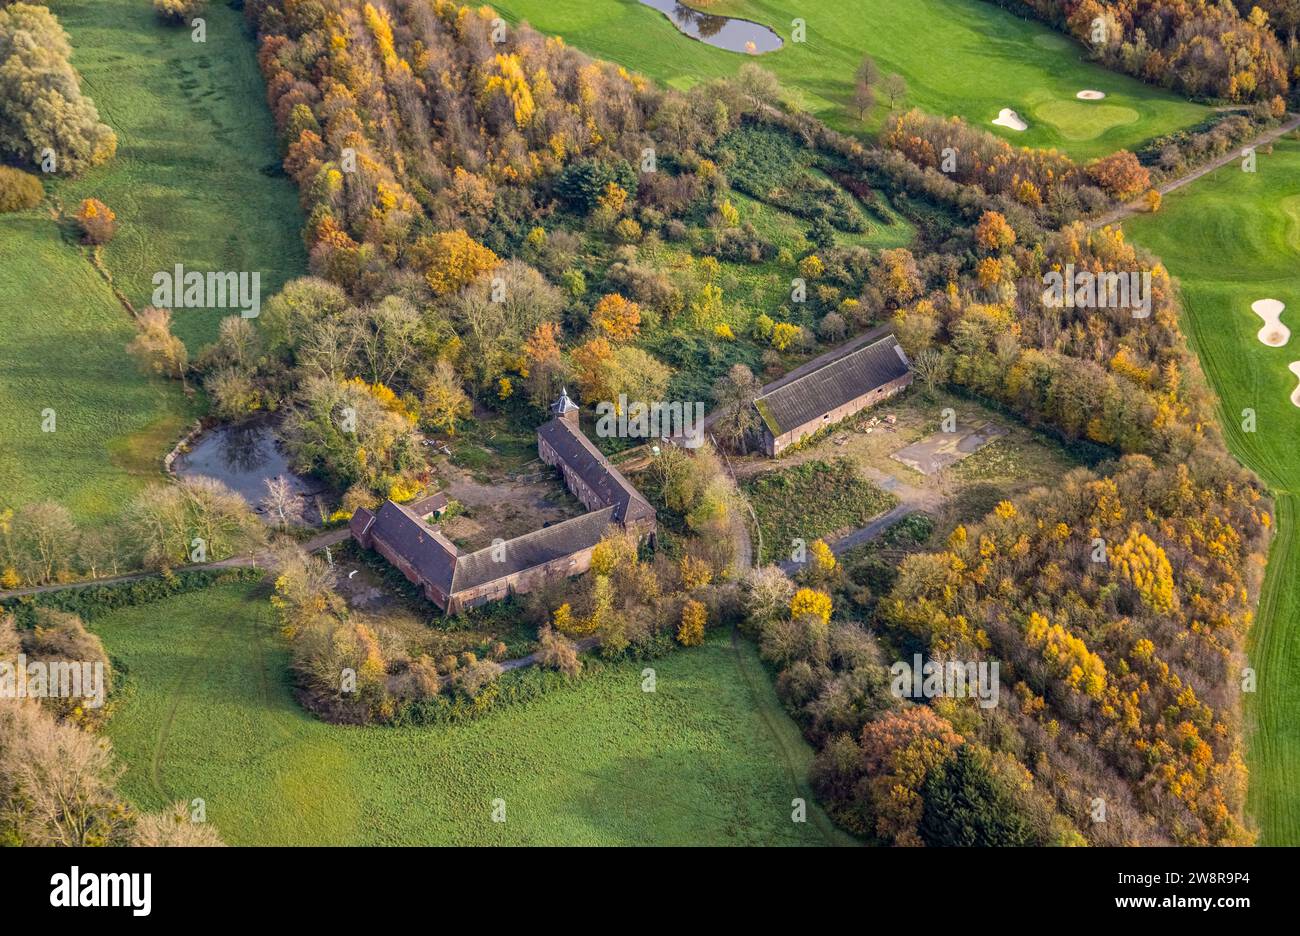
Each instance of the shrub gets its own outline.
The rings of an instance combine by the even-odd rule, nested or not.
[[[578,656],[576,645],[570,640],[547,625],[543,625],[539,632],[537,656],[538,665],[556,670],[570,676],[576,676],[582,670],[582,663]]]
[[[157,15],[166,22],[174,24],[181,24],[186,23],[193,17],[202,13],[206,5],[206,0],[153,0],[153,6]]]
[[[37,206],[45,196],[42,182],[35,176],[17,169],[0,165],[0,213],[28,210]]]
[[[477,660],[472,659],[457,669],[451,680],[453,687],[469,699],[475,699],[489,686],[494,683],[503,671],[500,665],[490,660]]]
[[[112,240],[117,230],[116,215],[108,206],[96,199],[89,198],[82,201],[75,217],[83,234],[83,239],[87,244],[98,245],[105,244]]]
[[[698,601],[690,600],[683,605],[677,636],[678,641],[684,646],[697,646],[703,643],[707,618],[707,610],[704,604]]]

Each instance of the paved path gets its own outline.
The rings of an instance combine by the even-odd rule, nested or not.
[[[1224,166],[1241,158],[1241,150],[1245,148],[1257,148],[1271,143],[1300,126],[1300,115],[1292,115],[1286,122],[1258,136],[1254,141],[1235,147],[1219,157],[1190,171],[1186,174],[1159,186],[1158,190],[1162,195],[1166,195]],[[1147,210],[1144,200],[1138,199],[1089,222],[1089,228],[1097,228],[1118,223],[1136,214]]]
[[[503,661],[499,664],[504,672],[530,667],[538,663],[537,652],[523,657]],[[574,642],[578,653],[584,653],[596,647],[599,639],[595,637],[588,637]]]
[[[917,504],[903,502],[874,519],[864,526],[852,531],[828,544],[833,554],[839,556],[878,537],[889,528],[906,517],[921,510]],[[777,566],[788,575],[794,575],[804,564],[785,559]]]
[[[0,601],[24,596],[98,586],[119,584],[146,579],[163,574],[157,571],[148,571],[115,576],[98,578],[75,582],[48,585],[0,592]],[[182,565],[172,569],[171,572],[181,572],[260,567],[267,565],[270,553],[255,553],[207,563]],[[341,543],[351,535],[347,526],[321,533],[300,544],[305,551],[312,552]]]

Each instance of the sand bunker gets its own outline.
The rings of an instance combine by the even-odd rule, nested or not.
[[[1295,406],[1300,407],[1300,385],[1292,392],[1290,399]],[[1300,380],[1300,361],[1290,363],[1289,368],[1294,375]]]
[[[1088,89],[1090,90],[1082,90],[1077,93],[1076,97],[1081,100],[1095,101],[1104,99],[1107,95],[1103,92]]]
[[[1263,320],[1264,324],[1257,334],[1260,341],[1270,347],[1281,347],[1288,343],[1291,334],[1289,328],[1279,320],[1285,307],[1284,303],[1274,299],[1262,299],[1253,303],[1251,308]]]
[[[1015,110],[1008,108],[1004,108],[1000,112],[997,118],[992,121],[993,124],[1006,127],[1018,131],[1024,131],[1028,129],[1027,123],[1021,119]]]

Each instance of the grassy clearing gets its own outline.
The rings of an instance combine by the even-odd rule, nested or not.
[[[1266,845],[1300,845],[1300,794],[1294,779],[1300,772],[1300,584],[1295,573],[1300,564],[1300,461],[1297,457],[1300,411],[1288,399],[1297,384],[1287,365],[1300,358],[1300,280],[1300,141],[1292,139],[1278,143],[1271,155],[1260,154],[1257,174],[1244,173],[1235,162],[1169,196],[1158,215],[1137,217],[1124,224],[1132,239],[1158,253],[1181,282],[1186,328],[1221,402],[1221,421],[1232,451],[1263,478],[1276,494],[1278,528],[1251,642],[1250,662],[1259,674],[1258,692],[1246,698],[1253,729],[1249,761],[1251,776],[1249,807]],[[1262,322],[1250,306],[1260,298],[1274,298],[1287,304],[1282,320],[1294,330],[1290,342],[1282,348],[1268,348],[1256,338]],[[1243,431],[1243,410],[1254,409],[1258,426],[1254,432]]]
[[[744,17],[773,27],[786,42],[784,49],[758,57],[759,62],[779,75],[794,103],[842,130],[858,130],[863,126],[850,111],[855,72],[863,54],[872,54],[883,72],[901,72],[911,90],[903,106],[918,106],[935,113],[959,115],[1020,145],[1058,148],[1078,158],[1096,157],[1201,121],[1207,109],[1084,61],[1081,47],[1039,23],[1022,20],[994,6],[971,0],[725,0],[709,6],[709,12]],[[526,19],[541,31],[558,34],[592,54],[615,60],[679,88],[735,72],[748,58],[686,38],[662,14],[633,0],[502,0],[494,5],[509,19]],[[1031,126],[1021,134],[990,124],[1004,106],[1014,108]],[[1108,94],[1106,101],[1087,105],[1074,97],[1082,89],[1100,89]],[[792,21],[800,17],[807,23],[807,42],[791,43]],[[890,110],[882,100],[866,125],[877,127]]]
[[[113,516],[142,483],[158,476],[158,460],[192,414],[176,386],[141,376],[123,352],[133,333],[129,318],[98,274],[50,218],[35,212],[0,217],[0,330],[0,467],[0,509],[47,499],[59,500],[80,519],[91,521]],[[55,432],[42,432],[43,411],[54,410]]]
[[[50,6],[72,38],[73,62],[82,75],[83,88],[119,137],[116,159],[80,179],[51,187],[69,213],[83,197],[97,197],[118,214],[119,235],[103,252],[116,285],[137,308],[150,302],[153,275],[182,263],[188,271],[260,271],[263,299],[306,268],[305,252],[299,234],[303,222],[291,180],[269,174],[279,158],[272,120],[265,104],[265,86],[256,65],[254,44],[245,32],[242,15],[222,2],[207,7],[207,43],[192,42],[190,29],[161,26],[147,0],[52,0]],[[192,351],[213,339],[224,310],[181,310],[175,316],[174,327]]]
[[[50,201],[70,214],[82,197],[99,197],[118,213],[119,235],[102,256],[114,283],[136,307],[149,303],[152,275],[179,262],[194,270],[261,270],[263,296],[306,267],[298,232],[302,220],[290,182],[262,173],[278,157],[253,50],[238,13],[218,3],[208,9],[208,44],[193,44],[188,29],[164,29],[143,0],[54,0],[49,4],[70,34],[84,89],[120,138],[116,159],[76,180],[56,180],[49,185]],[[129,316],[71,236],[43,210],[0,217],[0,323],[5,337],[0,350],[0,508],[48,498],[62,501],[82,520],[108,519],[145,482],[158,477],[160,459],[197,411],[176,385],[141,377],[124,351],[134,332]],[[214,336],[220,312],[195,311],[178,313],[175,328],[193,350]],[[41,412],[48,407],[56,412],[57,432],[41,433]]]
[[[808,542],[836,531],[859,527],[897,504],[897,498],[861,477],[851,459],[839,458],[831,461],[810,461],[760,474],[745,484],[745,489],[756,512],[762,538],[765,562],[787,552],[792,541],[798,538]]]
[[[641,691],[643,663],[616,664],[533,702],[450,728],[349,728],[326,725],[302,713],[289,692],[286,651],[254,586],[230,585],[105,615],[92,624],[127,679],[107,730],[119,756],[129,767],[121,787],[134,802],[151,809],[175,799],[204,798],[208,816],[229,842],[241,844],[816,844],[845,841],[816,814],[805,825],[790,822],[791,799],[810,796],[803,783],[812,753],[781,709],[752,649],[716,634],[704,647],[655,661],[657,692]],[[492,799],[506,800],[507,823],[491,822]]]

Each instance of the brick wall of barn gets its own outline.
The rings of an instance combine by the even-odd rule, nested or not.
[[[421,574],[400,554],[379,537],[366,537],[372,541],[373,548],[391,564],[400,570],[408,580],[422,588],[427,598],[441,609],[448,610],[447,598],[440,589],[425,580]]]
[[[569,490],[579,499],[588,510],[598,510],[608,505],[602,499],[560,456],[544,439],[539,436],[538,443],[539,456],[546,464],[559,467]]]

